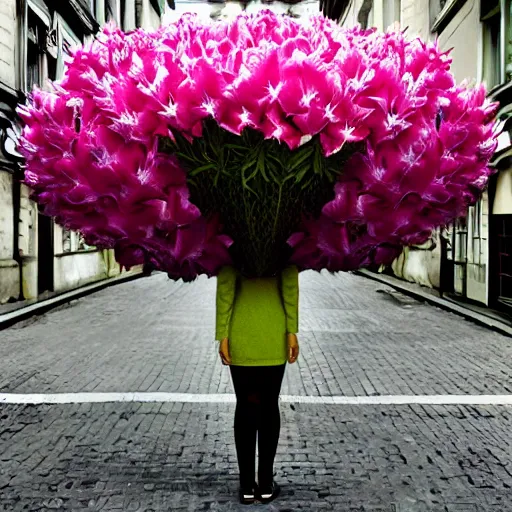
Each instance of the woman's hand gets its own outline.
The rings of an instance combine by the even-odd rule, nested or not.
[[[219,353],[223,365],[230,365],[231,363],[231,359],[229,351],[229,338],[225,338],[220,341],[219,348]]]
[[[288,361],[291,365],[297,361],[299,354],[299,345],[298,340],[296,334],[289,333],[287,336],[287,345],[288,357]]]

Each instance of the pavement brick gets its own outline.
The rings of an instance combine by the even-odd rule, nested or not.
[[[214,321],[215,280],[202,277],[192,284],[170,282],[165,276],[158,274],[148,278],[129,282],[104,290],[46,314],[0,332],[0,392],[154,391],[197,393],[231,393],[230,373],[221,366],[213,339]],[[467,322],[457,316],[407,298],[403,304],[388,293],[380,293],[386,286],[353,274],[301,273],[301,316],[300,325],[301,357],[298,363],[287,370],[282,393],[319,396],[342,395],[450,394],[512,394],[511,375],[512,339]]]
[[[247,510],[236,503],[237,473],[231,430],[233,406],[218,404],[95,404],[85,408],[81,405],[4,406],[0,440],[0,510],[108,510],[139,511],[156,510]],[[512,483],[510,430],[512,426],[510,409],[495,407],[456,407],[388,406],[356,407],[295,404],[294,408],[282,406],[283,430],[276,463],[277,478],[283,485],[283,497],[273,505],[257,507],[262,511],[312,510],[341,510],[425,512],[469,510],[505,512],[512,510],[510,500]],[[99,431],[91,427],[83,436],[83,424],[102,425]],[[44,425],[52,417],[51,429]],[[426,436],[424,429],[436,434]]]
[[[252,510],[236,503],[237,469],[232,430],[234,405],[197,403],[111,403],[42,406],[0,405],[0,510],[11,511],[221,511]],[[283,485],[283,498],[271,505],[257,507],[262,511],[473,512],[512,512],[512,475],[511,408],[487,406],[332,406],[295,403],[282,405],[283,429],[276,462],[277,478]],[[192,393],[232,393],[228,369],[221,367],[213,340],[215,280],[201,278],[191,284],[169,282],[165,276],[157,275],[113,287],[0,332],[0,391],[22,393],[101,391],[158,391]],[[512,340],[427,305],[384,292],[387,287],[356,275],[307,272],[301,275],[301,359],[287,370],[283,387],[284,394],[323,396],[340,395],[511,394]]]

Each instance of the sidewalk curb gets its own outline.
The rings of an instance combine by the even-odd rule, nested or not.
[[[89,295],[115,285],[125,283],[145,276],[141,271],[135,273],[129,273],[95,282],[73,290],[68,291],[45,300],[39,301],[4,314],[0,314],[0,331],[28,318],[32,316],[41,315],[53,309],[62,305]]]
[[[367,270],[362,269],[354,272],[354,274],[371,279],[386,285],[404,294],[449,312],[459,315],[472,322],[510,337],[512,337],[512,325],[508,324],[471,310],[450,300],[438,297],[423,291],[419,285],[400,280],[387,275],[377,274]]]

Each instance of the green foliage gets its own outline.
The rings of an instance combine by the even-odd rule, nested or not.
[[[346,161],[353,153],[361,148],[356,145],[346,145],[343,150],[328,158],[324,157],[317,137],[294,151],[275,140],[265,140],[259,132],[247,129],[239,137],[220,128],[212,119],[205,123],[203,137],[190,143],[178,132],[174,133],[175,143],[169,139],[162,139],[160,149],[166,152],[175,153],[188,174],[188,182],[192,201],[206,217],[219,214],[224,227],[223,231],[235,241],[230,250],[236,265],[243,274],[253,277],[274,275],[282,269],[290,255],[290,249],[286,242],[290,235],[299,229],[302,216],[317,217],[323,206],[334,197],[333,186]]]

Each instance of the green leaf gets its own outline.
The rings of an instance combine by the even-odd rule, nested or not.
[[[248,150],[249,149],[245,146],[244,146],[233,144],[227,143],[229,144],[224,144],[224,147],[230,149],[236,149],[244,151],[244,152]]]
[[[293,170],[299,166],[306,160],[310,157],[312,153],[314,148],[310,147],[309,147],[304,150],[299,152],[292,158],[290,160],[288,167],[289,170]]]
[[[222,172],[222,170],[219,170],[216,174],[214,179],[213,181],[213,185],[216,186],[218,185],[218,181]]]
[[[242,177],[242,182],[244,186],[255,177],[258,173],[258,168],[256,167],[247,178],[245,175],[244,173]]]
[[[194,164],[198,163],[201,161],[196,158],[191,157],[184,153],[178,152],[177,151],[176,155],[179,159],[183,159],[188,161]]]
[[[250,191],[256,195],[258,195],[247,183],[252,180],[258,173],[258,168],[255,161],[250,161],[245,164],[241,169],[242,181],[242,185],[245,189]],[[246,174],[252,168],[252,172],[247,177]]]
[[[259,198],[259,196],[257,192],[248,185],[246,184],[244,184],[244,188],[253,194],[258,198]]]
[[[291,179],[295,177],[295,174],[291,173],[289,174],[283,179],[282,183],[284,183]]]
[[[265,152],[262,150],[260,150],[258,158],[257,168],[258,170],[261,174],[263,178],[267,183],[270,181],[266,173],[265,169],[266,165],[265,158]]]
[[[303,165],[295,174],[295,183],[298,183],[302,181],[305,175],[309,170],[310,169],[309,165]]]
[[[317,145],[315,149],[315,153],[313,165],[313,169],[315,174],[321,175],[323,170],[322,157],[321,150],[319,145]]]
[[[176,141],[165,143],[165,152],[177,154],[187,174],[187,182],[190,188],[192,202],[197,205],[206,217],[216,212],[220,215],[226,231],[236,242],[232,249],[234,258],[249,274],[264,275],[268,272],[275,272],[280,263],[276,258],[290,233],[297,228],[297,212],[317,215],[332,190],[332,185],[344,168],[345,162],[356,150],[354,144],[329,158],[324,157],[318,137],[294,151],[275,140],[265,140],[261,133],[248,129],[244,130],[241,136],[224,131],[214,120],[205,120],[203,137],[190,142],[180,134],[176,133]]]
[[[305,190],[306,189],[311,185],[313,178],[314,177],[311,177],[303,183],[301,187],[301,190]]]
[[[242,175],[244,175],[247,170],[252,167],[255,166],[256,162],[255,160],[251,160],[247,162],[242,166],[241,171]]]
[[[277,165],[271,159],[267,159],[267,169],[270,177],[275,183],[280,184],[282,181],[282,177],[280,176],[280,172],[279,172],[282,167]]]
[[[205,171],[217,167],[212,163],[210,163],[194,169],[195,170],[189,171],[189,175],[191,176],[195,176]]]

